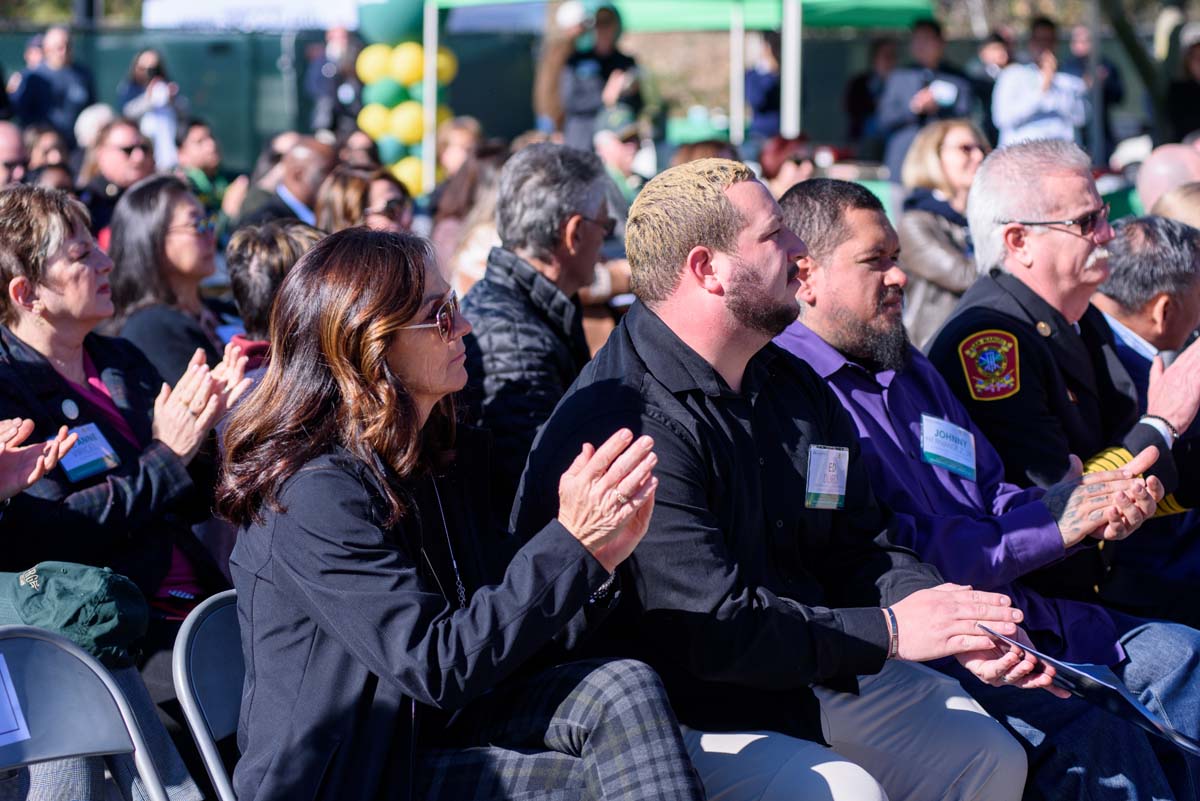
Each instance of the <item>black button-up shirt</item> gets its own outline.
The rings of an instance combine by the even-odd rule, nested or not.
[[[557,513],[557,479],[586,441],[598,445],[621,426],[655,437],[659,486],[649,533],[620,570],[622,589],[616,611],[589,634],[583,649],[590,653],[640,658],[659,670],[682,722],[707,730],[767,728],[819,740],[818,710],[811,683],[853,690],[855,675],[878,672],[886,656],[887,628],[879,607],[941,581],[936,571],[888,538],[889,514],[874,503],[852,421],[820,377],[805,364],[771,344],[754,356],[747,366],[741,392],[734,392],[710,365],[684,343],[649,308],[637,303],[561,402],[535,442],[512,516],[517,531],[527,537]],[[809,445],[845,447],[850,455],[844,510],[817,510],[804,506]]]

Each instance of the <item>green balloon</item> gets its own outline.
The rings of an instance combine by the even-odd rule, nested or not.
[[[407,86],[407,92],[410,98],[419,102],[423,102],[423,98],[424,86],[423,82],[417,82]],[[445,86],[439,86],[437,90],[437,101],[438,105],[446,105],[448,102],[448,88]]]
[[[410,95],[401,84],[391,78],[382,78],[369,84],[363,85],[362,100],[364,104],[378,103],[391,108],[408,99]]]
[[[408,150],[398,139],[390,135],[384,135],[377,140],[376,144],[379,154],[381,163],[386,166],[391,165],[408,155]]]
[[[423,151],[423,143],[419,142],[408,147],[408,155],[414,157],[421,158]]]
[[[359,13],[359,35],[368,43],[382,43],[393,45],[403,40],[410,39],[420,40],[422,34],[423,0],[387,0],[380,3],[360,3],[358,7]]]

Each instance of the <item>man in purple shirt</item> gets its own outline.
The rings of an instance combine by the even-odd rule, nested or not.
[[[1062,483],[1045,490],[1020,488],[1004,483],[1003,463],[933,366],[909,343],[900,316],[906,277],[897,264],[899,242],[878,200],[859,185],[819,179],[794,186],[781,201],[786,224],[807,242],[809,253],[800,263],[802,317],[775,341],[811,365],[828,382],[855,420],[873,489],[883,504],[917,519],[908,544],[952,581],[1010,594],[1026,614],[1025,629],[1039,649],[1069,661],[1108,664],[1145,703],[1190,735],[1200,730],[1200,680],[1190,677],[1200,656],[1200,632],[1176,624],[1152,623],[1113,613],[1093,604],[1044,597],[1020,583],[1022,576],[1100,540],[1122,539],[1152,513],[1164,490],[1157,479],[1128,478],[1152,465],[1157,453],[1150,447],[1122,470],[1080,478],[1078,459]],[[1053,798],[1105,796],[1116,788],[1132,797],[1160,796],[1168,782],[1179,798],[1195,798],[1194,765],[1160,765],[1145,734],[1080,700],[1025,697],[1011,688],[964,685],[987,710],[1010,727],[1030,752],[1029,791]]]

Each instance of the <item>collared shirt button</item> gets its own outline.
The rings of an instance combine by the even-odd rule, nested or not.
[[[760,467],[765,466],[765,460],[763,457],[759,457],[758,462],[759,463]]]
[[[775,523],[776,527],[781,529],[781,527],[782,529],[784,524],[781,519],[777,519]]]

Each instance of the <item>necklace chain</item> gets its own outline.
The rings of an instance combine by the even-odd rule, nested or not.
[[[435,478],[431,475],[431,483],[433,487],[441,518],[451,564],[454,574],[457,597],[460,608],[465,609],[467,605],[467,594],[461,578],[451,541],[440,494]]]

